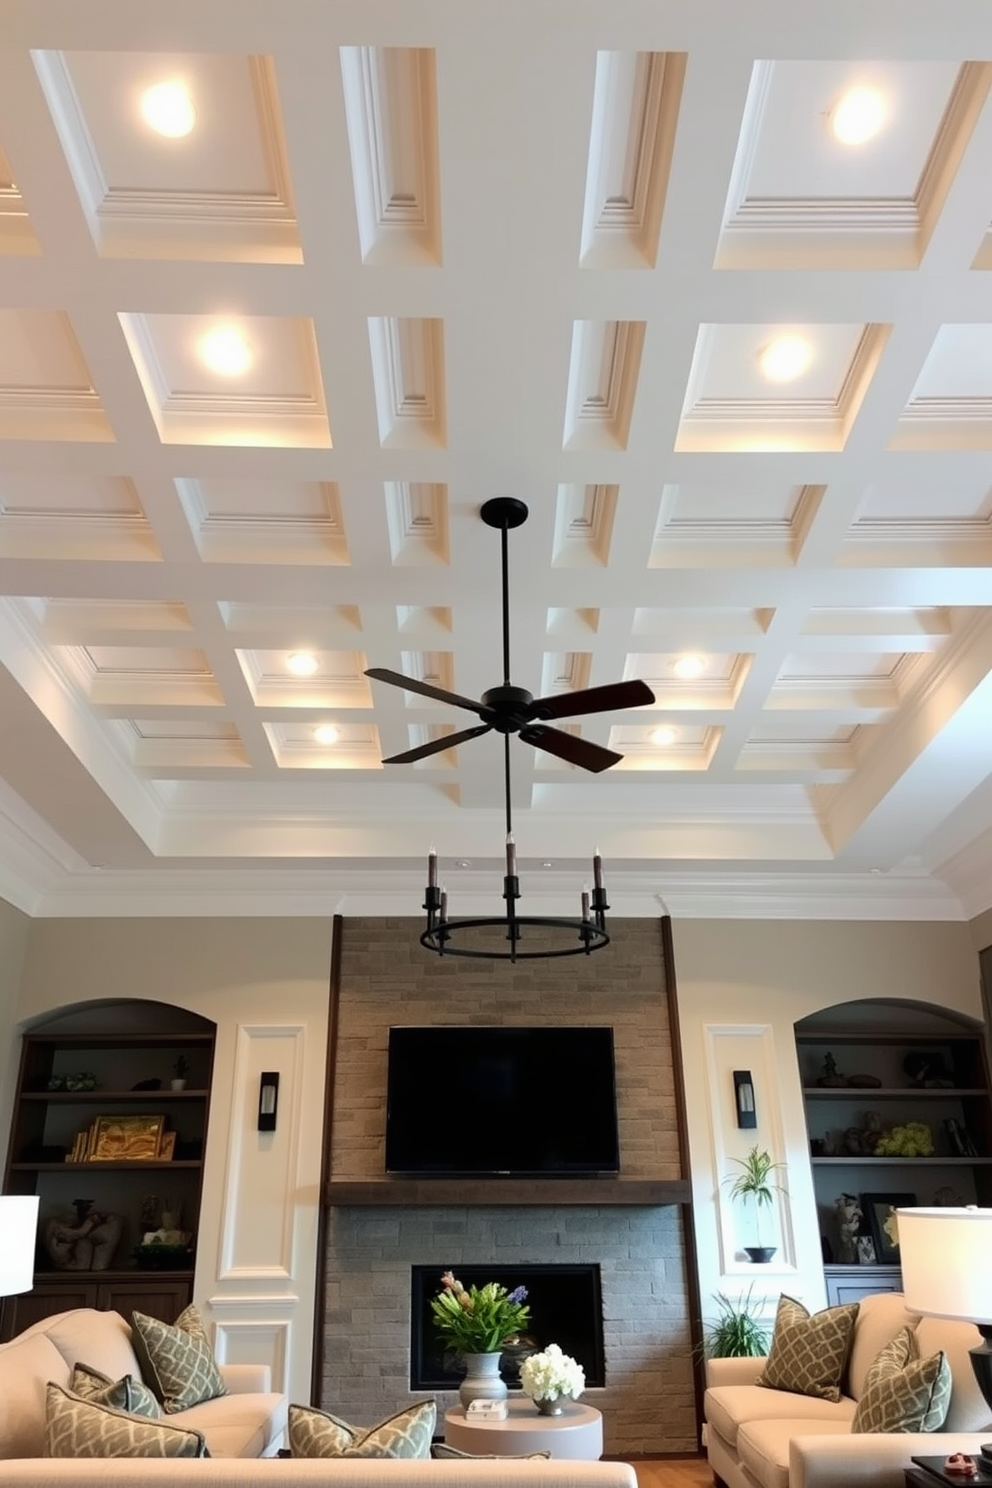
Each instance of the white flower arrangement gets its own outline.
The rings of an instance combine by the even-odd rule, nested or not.
[[[585,1376],[582,1367],[572,1358],[564,1354],[558,1344],[550,1344],[545,1351],[528,1356],[519,1367],[522,1390],[534,1401],[546,1400],[553,1401],[560,1397],[579,1398],[585,1387]]]

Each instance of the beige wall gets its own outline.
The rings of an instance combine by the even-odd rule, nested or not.
[[[844,1001],[884,998],[926,1002],[980,1019],[982,1015],[976,948],[967,923],[743,921],[683,920],[672,923],[683,1057],[686,1070],[687,1112],[701,1294],[708,1312],[714,1292],[738,1295],[754,1281],[756,1293],[773,1300],[782,1289],[817,1309],[825,1304],[819,1235],[793,1026],[795,1020]],[[755,1141],[787,1166],[787,1195],[771,1217],[774,1233],[761,1241],[779,1246],[772,1264],[758,1269],[737,1258],[740,1245],[754,1242],[739,1233],[740,1219],[718,1179],[729,1171],[728,1159],[741,1156]],[[758,1130],[737,1131],[733,1110],[731,1069],[750,1068],[755,1075]]]
[[[309,1398],[331,933],[331,919],[37,920],[30,922],[15,1013],[21,1027],[66,1004],[109,998],[146,998],[172,1003],[212,1019],[218,1027],[197,1255],[195,1298],[213,1324],[219,1356],[231,1362],[253,1359],[272,1363],[277,1382],[297,1399]],[[260,1070],[281,1071],[279,1119],[275,1134],[259,1134],[255,1127]]]
[[[31,920],[21,912],[0,898],[0,1168],[4,1163],[9,1135],[12,1099],[16,1084],[18,1053],[16,1034],[17,1005]]]

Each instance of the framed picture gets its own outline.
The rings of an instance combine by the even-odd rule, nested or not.
[[[164,1115],[147,1115],[100,1116],[95,1121],[88,1161],[137,1161],[158,1159],[165,1120]]]
[[[899,1246],[897,1222],[895,1212],[900,1207],[915,1207],[918,1202],[914,1193],[863,1193],[861,1197],[861,1204],[866,1225],[874,1244],[876,1262],[881,1265],[899,1264]]]
[[[160,1160],[167,1161],[173,1160],[175,1152],[176,1136],[177,1135],[175,1131],[162,1132],[160,1149],[158,1155]]]

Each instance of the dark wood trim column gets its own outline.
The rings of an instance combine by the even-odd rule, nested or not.
[[[332,1127],[340,997],[341,946],[343,921],[340,915],[332,917],[332,936],[329,983],[328,1024],[325,1063],[325,1081],[320,1193],[316,1242],[317,1246],[310,1403],[317,1408],[321,1405],[324,1358],[326,1280],[327,1276],[327,1234],[329,1211],[326,1197],[331,1173]]]

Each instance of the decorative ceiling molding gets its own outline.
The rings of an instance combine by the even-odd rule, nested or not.
[[[341,48],[341,63],[362,258],[365,263],[377,265],[440,265],[441,255],[435,52],[426,48],[361,46]]]
[[[643,52],[631,53],[599,51],[597,59],[580,262],[587,268],[652,268],[656,262],[660,230],[687,59],[682,53]]]

